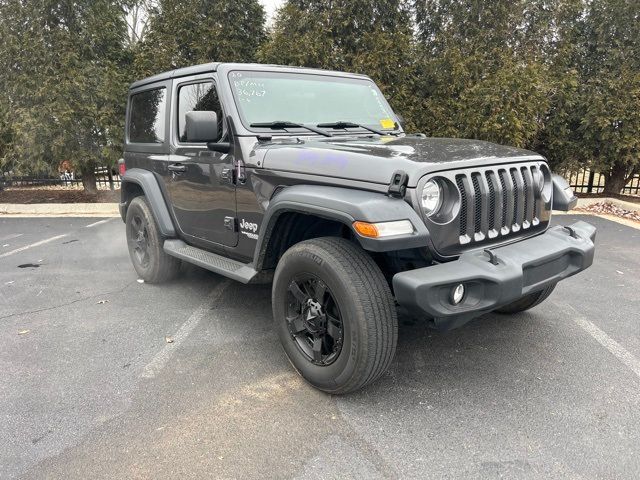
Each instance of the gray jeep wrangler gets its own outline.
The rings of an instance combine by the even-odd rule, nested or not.
[[[404,133],[400,117],[395,114],[374,82],[364,75],[264,65],[210,63],[160,74],[131,84],[128,100],[120,211],[125,222],[128,245],[135,271],[147,282],[162,282],[176,276],[183,260],[244,283],[272,281],[272,313],[279,338],[292,365],[311,385],[329,393],[347,393],[378,379],[393,359],[397,337],[397,307],[427,319],[436,328],[449,330],[487,312],[518,313],[539,304],[551,294],[557,282],[590,266],[593,260],[595,227],[582,221],[569,226],[548,227],[552,209],[569,211],[577,200],[565,181],[551,172],[544,157],[529,151],[473,140],[436,138]]]

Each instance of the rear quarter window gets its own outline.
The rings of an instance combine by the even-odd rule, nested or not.
[[[164,87],[133,94],[130,99],[130,114],[128,126],[128,132],[129,142],[136,143],[164,143],[165,137],[166,89]]]

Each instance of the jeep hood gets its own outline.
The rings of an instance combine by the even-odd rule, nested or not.
[[[470,167],[476,164],[485,165],[533,160],[544,161],[543,157],[533,152],[483,141],[446,138],[424,138],[412,136],[393,137],[389,136],[343,136],[327,138],[280,138],[254,146],[255,153],[263,158],[263,169],[278,170],[384,184],[388,184],[395,170],[404,170],[409,176],[409,187],[415,187],[419,178],[428,173],[437,171]]]

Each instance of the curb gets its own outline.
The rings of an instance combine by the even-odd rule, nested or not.
[[[25,216],[46,216],[50,217],[63,216],[82,216],[119,217],[118,203],[45,203],[43,204],[0,204],[0,215]]]

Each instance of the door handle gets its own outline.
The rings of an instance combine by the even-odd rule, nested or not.
[[[168,170],[174,172],[185,172],[186,170],[186,166],[182,164],[178,163],[174,164],[170,164],[168,167]]]

